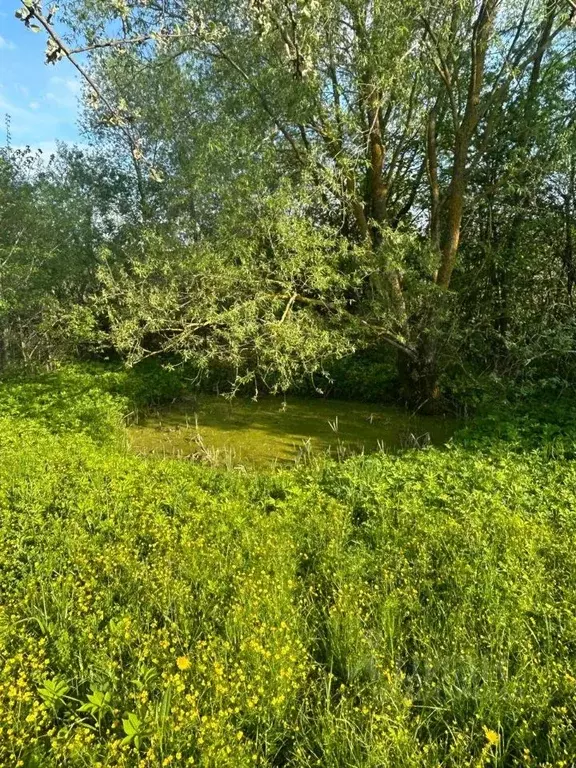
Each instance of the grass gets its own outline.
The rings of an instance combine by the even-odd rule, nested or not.
[[[47,417],[49,394],[24,409],[23,383],[12,384],[0,394],[9,415],[0,424],[0,765],[30,768],[184,766],[294,768],[478,768],[482,766],[568,768],[576,759],[576,467],[570,456],[570,435],[546,428],[546,445],[525,419],[502,431],[502,419],[482,423],[446,449],[365,456],[286,471],[233,473],[170,459],[154,461],[125,452],[121,440],[104,440],[95,425],[81,433]]]

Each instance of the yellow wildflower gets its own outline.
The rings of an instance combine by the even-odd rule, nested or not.
[[[176,664],[179,670],[184,671],[190,668],[191,667],[191,663],[188,657],[186,656],[181,656],[176,659]]]
[[[499,744],[500,738],[499,734],[493,730],[490,729],[483,725],[483,730],[486,738],[489,744],[493,746],[497,746]]]

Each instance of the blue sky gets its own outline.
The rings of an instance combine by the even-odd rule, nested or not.
[[[4,115],[8,113],[11,117],[12,146],[17,147],[29,145],[49,153],[55,149],[56,140],[74,143],[83,143],[79,133],[78,120],[79,110],[78,99],[81,89],[79,77],[70,62],[63,60],[54,65],[44,65],[45,34],[32,32],[14,17],[14,12],[19,6],[18,0],[0,0],[0,144],[5,145]]]

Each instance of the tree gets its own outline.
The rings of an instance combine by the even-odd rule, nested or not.
[[[431,405],[439,395],[438,376],[447,343],[453,305],[453,277],[461,247],[463,219],[472,195],[471,177],[500,142],[501,118],[523,102],[526,122],[532,121],[544,68],[552,50],[558,56],[568,32],[570,5],[552,0],[451,0],[436,7],[419,0],[256,0],[252,2],[124,0],[74,1],[66,4],[66,17],[80,42],[65,45],[35,0],[27,0],[23,20],[36,19],[49,34],[48,57],[89,55],[88,84],[95,95],[90,120],[93,129],[120,137],[133,163],[143,202],[143,167],[150,172],[154,203],[145,205],[148,223],[164,226],[174,218],[187,246],[214,235],[221,244],[223,224],[239,220],[226,212],[234,205],[248,217],[256,199],[277,193],[279,177],[290,181],[296,200],[306,199],[306,216],[318,227],[332,227],[334,244],[340,237],[351,251],[347,302],[337,299],[338,316],[346,309],[351,344],[384,342],[399,351],[400,367],[412,400]],[[321,329],[330,300],[305,283],[289,286],[290,317],[316,312],[310,338]],[[284,318],[285,283],[276,291],[262,291],[269,299],[266,317]],[[512,152],[529,144],[526,132],[510,137]],[[340,274],[342,246],[335,244],[333,269]],[[221,296],[221,305],[228,306],[231,296]],[[358,263],[364,276],[358,286]],[[262,206],[259,216],[274,208]],[[237,236],[232,226],[228,241]]]
[[[48,158],[28,150],[1,150],[0,156],[0,364],[2,368],[16,364],[35,365],[67,356],[95,339],[96,326],[88,298],[96,291],[95,271],[97,247],[113,235],[122,219],[127,220],[126,180],[102,156],[88,155],[76,149],[60,146],[57,153]]]

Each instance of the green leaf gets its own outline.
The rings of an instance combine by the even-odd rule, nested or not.
[[[141,671],[137,677],[131,680],[132,683],[137,686],[140,691],[150,687],[154,682],[158,675],[157,670],[152,667],[143,667]]]
[[[136,748],[139,748],[142,742],[143,732],[143,725],[140,719],[136,713],[128,713],[126,718],[122,722],[124,731],[126,735],[122,742],[124,744],[131,744],[133,743]]]
[[[127,735],[132,735],[138,732],[141,725],[141,722],[136,713],[129,713],[126,718],[123,722],[124,727]]]
[[[164,177],[161,171],[153,167],[151,168],[150,169],[150,176],[152,179],[158,183],[162,183],[164,181]]]
[[[35,33],[40,32],[41,29],[39,25],[34,24],[30,24],[29,27],[29,29]]]
[[[169,716],[171,704],[171,696],[172,692],[170,687],[167,687],[162,697],[159,710],[159,714],[160,718],[165,719]]]
[[[111,694],[109,691],[104,692],[94,688],[92,688],[92,693],[88,695],[88,701],[81,706],[78,711],[88,713],[95,717],[101,718],[110,708]]]
[[[51,680],[48,679],[44,681],[43,687],[38,689],[39,694],[45,703],[52,707],[57,707],[64,703],[64,699],[69,689],[69,687],[65,681],[59,678],[55,678]]]

